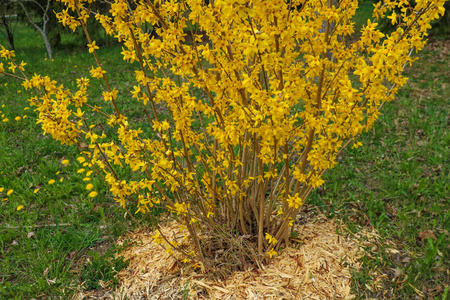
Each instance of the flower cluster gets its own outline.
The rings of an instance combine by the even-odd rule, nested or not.
[[[61,22],[73,29],[82,25],[89,40],[88,51],[94,55],[97,65],[91,68],[90,77],[104,81],[103,101],[114,113],[92,103],[89,98],[89,78],[80,78],[77,82],[77,91],[70,91],[49,78],[36,75],[29,79],[24,77],[24,88],[39,91],[29,101],[39,112],[39,121],[44,131],[63,144],[77,144],[82,151],[82,156],[108,184],[115,200],[123,207],[134,206],[137,212],[147,213],[156,207],[166,207],[185,228],[199,259],[203,259],[199,231],[210,228],[256,236],[258,253],[273,256],[308,195],[324,183],[323,173],[337,164],[336,157],[353,141],[355,147],[362,145],[356,140],[360,133],[371,128],[378,116],[380,105],[393,99],[395,94],[408,80],[401,74],[405,65],[412,62],[411,51],[423,49],[430,22],[443,14],[444,0],[424,1],[386,0],[375,5],[374,18],[389,17],[398,27],[391,35],[385,35],[377,29],[377,23],[369,20],[363,28],[359,39],[351,43],[346,41],[354,32],[352,19],[358,6],[358,0],[324,1],[315,0],[263,1],[216,0],[207,5],[203,0],[135,1],[132,7],[124,0],[113,0],[109,14],[97,13],[95,17],[110,35],[115,36],[123,45],[121,54],[135,70],[136,83],[128,93],[114,89],[108,80],[107,67],[101,66],[97,53],[99,48],[86,31],[87,5],[95,0],[59,0],[67,5],[67,9],[57,15]],[[118,101],[132,101],[141,106],[153,134],[149,135],[135,126],[119,108]],[[159,232],[152,238],[169,252],[185,253],[176,243]],[[15,64],[12,52],[2,48],[0,56],[19,68],[25,66]],[[122,178],[124,168],[135,174],[129,178]],[[154,34],[144,30],[143,23],[153,27]],[[401,10],[401,16],[390,12],[398,6]],[[1,63],[0,71],[5,73],[5,67]]]

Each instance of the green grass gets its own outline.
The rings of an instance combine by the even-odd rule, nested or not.
[[[361,270],[353,273],[353,289],[358,298],[410,299],[421,295],[433,299],[445,299],[449,284],[449,246],[450,216],[449,207],[450,123],[450,71],[448,53],[442,42],[433,47],[428,46],[415,66],[407,71],[410,81],[400,93],[396,102],[386,104],[375,127],[363,136],[364,147],[349,150],[335,169],[326,174],[327,183],[312,195],[310,202],[320,207],[329,216],[344,219],[352,232],[356,232],[365,227],[378,229],[381,238],[367,246]],[[27,96],[16,92],[21,89],[20,84],[0,76],[0,186],[6,189],[0,193],[1,204],[0,215],[0,299],[15,299],[69,297],[83,281],[86,288],[97,288],[100,280],[114,284],[114,271],[127,263],[113,258],[115,250],[108,250],[114,239],[135,226],[107,193],[107,188],[96,178],[91,179],[100,195],[90,199],[85,188],[84,175],[76,173],[80,166],[75,159],[78,153],[76,149],[62,146],[43,134],[35,123],[36,113],[25,109]],[[86,75],[95,61],[85,50],[66,46],[56,52],[53,62],[44,59],[46,52],[38,34],[29,28],[20,26],[16,36],[17,58],[30,62],[27,71],[31,76],[34,72],[60,79],[71,90],[75,87],[75,79]],[[133,73],[120,56],[120,46],[102,46],[99,53],[114,86],[122,90],[133,82]],[[129,95],[122,91],[117,100],[121,108],[139,117],[139,109],[129,103]],[[363,2],[355,23],[361,27],[361,14],[370,15],[371,2]],[[100,100],[102,87],[99,81],[91,80],[91,96]],[[15,121],[15,117],[27,114],[27,119]],[[63,159],[70,159],[68,166],[61,163]],[[9,189],[15,190],[10,196],[5,195]],[[141,223],[148,219],[137,215]],[[50,179],[56,180],[54,184],[47,184]],[[19,205],[25,206],[22,210],[16,210]]]
[[[107,251],[99,256],[95,253],[104,245],[109,245],[114,239],[135,226],[107,193],[107,188],[100,180],[93,177],[91,181],[100,195],[95,198],[90,198],[86,189],[85,174],[76,173],[81,166],[76,159],[79,152],[76,148],[62,146],[48,135],[44,136],[39,126],[35,124],[37,113],[31,110],[24,110],[27,106],[27,96],[17,92],[22,89],[19,82],[0,76],[0,187],[5,188],[0,194],[1,203],[0,210],[0,299],[28,299],[44,295],[48,297],[60,297],[70,295],[83,281],[88,288],[96,287],[99,280],[108,281],[113,267],[124,266],[120,261],[112,260],[115,251]],[[30,64],[26,66],[28,76],[39,73],[59,80],[69,88],[75,88],[75,79],[85,75],[94,63],[93,57],[81,49],[66,47],[55,53],[54,61],[45,60],[46,53],[39,35],[28,27],[18,25],[16,37],[16,57],[19,63],[22,59]],[[126,63],[122,61],[117,46],[109,46],[101,49],[100,54],[111,73],[112,82],[116,86],[126,85],[132,79],[133,71],[126,71]],[[91,80],[91,96],[99,98],[102,88],[99,81]],[[121,94],[121,106],[125,109],[136,109],[127,105],[126,100],[128,95]],[[15,117],[27,115],[23,120],[15,121]],[[102,272],[92,272],[92,263],[96,269],[100,268]],[[70,163],[66,165],[61,164],[64,159],[69,159]],[[87,264],[87,257],[91,257],[91,263]],[[11,189],[13,193],[9,195],[5,194]],[[143,218],[138,216],[139,221],[145,222]],[[55,180],[54,184],[49,184],[49,180]],[[25,208],[16,210],[21,204]],[[9,122],[2,122],[7,118]]]
[[[356,23],[355,24],[355,30],[357,36],[363,25],[366,25],[368,19],[372,20],[372,14],[374,1],[368,1],[361,1],[357,10],[355,14],[352,19],[352,22]]]

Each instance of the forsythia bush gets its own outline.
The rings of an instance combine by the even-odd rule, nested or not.
[[[359,39],[355,40],[352,19],[358,6],[358,0],[325,1],[313,0],[217,0],[206,3],[202,0],[114,0],[108,15],[90,12],[90,4],[96,0],[61,0],[68,8],[56,14],[61,23],[73,29],[82,26],[89,41],[88,48],[98,64],[92,67],[90,76],[77,79],[77,90],[71,91],[47,77],[36,75],[29,77],[24,71],[24,64],[15,63],[13,52],[2,48],[0,56],[9,62],[0,65],[0,72],[23,79],[23,86],[35,92],[29,100],[39,113],[39,121],[43,130],[62,143],[81,147],[80,162],[86,161],[110,187],[110,191],[120,205],[145,214],[157,207],[167,208],[190,243],[188,248],[160,231],[152,238],[169,253],[203,268],[213,266],[212,248],[237,249],[236,265],[247,258],[257,261],[277,254],[280,240],[287,239],[300,208],[312,190],[323,184],[322,174],[336,165],[336,158],[348,145],[359,146],[358,135],[372,126],[383,103],[390,101],[408,79],[401,74],[404,67],[412,62],[411,51],[423,49],[430,22],[444,13],[444,0],[416,0],[413,8],[407,0],[386,0],[375,5],[373,19],[362,28]],[[118,91],[108,80],[108,67],[101,64],[97,53],[99,48],[90,37],[85,25],[89,15],[94,15],[108,33],[123,43],[123,57],[135,71],[135,84],[130,91]],[[153,134],[144,134],[120,108],[125,101],[140,106]],[[104,80],[103,108],[95,104],[88,94],[91,80]],[[388,37],[378,30],[376,20],[385,16],[398,26]],[[124,168],[132,171],[132,178],[122,178]],[[393,9],[399,7],[402,13],[397,15]]]

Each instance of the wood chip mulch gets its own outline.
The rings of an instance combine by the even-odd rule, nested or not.
[[[322,216],[317,216],[315,220],[303,225],[296,225],[295,230],[298,235],[291,247],[284,249],[260,270],[256,268],[235,272],[224,280],[218,278],[214,279],[191,268],[180,268],[173,257],[168,256],[159,246],[152,242],[151,237],[154,233],[143,230],[130,233],[122,239],[119,243],[130,239],[137,242],[119,254],[130,261],[128,268],[124,269],[117,274],[120,284],[114,291],[105,286],[104,291],[79,291],[74,299],[231,299],[352,299],[356,296],[351,292],[351,269],[358,270],[361,264],[358,260],[362,255],[361,238],[372,240],[377,233],[361,230],[357,236],[351,236],[343,225],[334,220],[329,220]],[[162,230],[169,236],[179,236],[179,231],[176,223],[168,223]]]

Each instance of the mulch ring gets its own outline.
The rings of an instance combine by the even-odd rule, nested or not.
[[[132,232],[119,241],[131,240],[136,242],[119,254],[130,262],[128,267],[117,274],[120,283],[116,290],[111,290],[106,283],[103,290],[89,291],[80,290],[74,299],[267,299],[352,299],[356,296],[351,293],[351,269],[358,270],[362,264],[357,260],[363,255],[361,240],[377,239],[377,234],[372,231],[361,230],[357,236],[351,236],[341,222],[319,215],[306,224],[294,226],[298,236],[295,244],[283,250],[261,269],[254,268],[243,271],[237,271],[223,280],[218,278],[214,279],[191,268],[179,268],[175,260],[154,243],[151,237],[154,233],[143,230]],[[163,229],[166,234],[174,236],[179,235],[178,224],[169,222]]]

